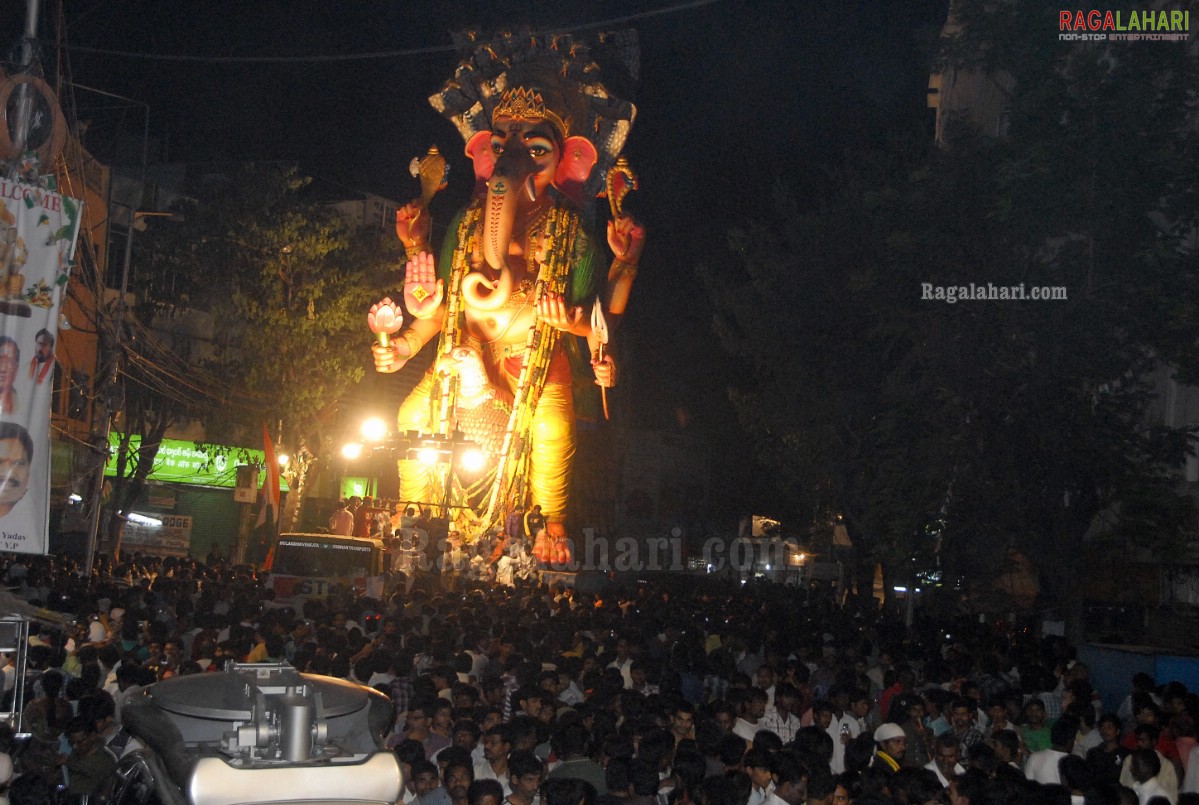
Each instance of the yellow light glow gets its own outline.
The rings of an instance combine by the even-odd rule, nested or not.
[[[290,460],[290,456],[286,453],[281,453],[277,455],[277,462],[280,467],[286,467]]]
[[[341,453],[344,458],[350,460],[355,460],[361,457],[363,450],[363,445],[360,443],[347,443],[342,448]]]
[[[388,430],[386,422],[382,418],[376,417],[372,417],[363,421],[360,431],[363,438],[369,442],[376,442],[381,441],[386,437]]]
[[[470,448],[463,451],[460,460],[460,464],[463,469],[469,472],[476,472],[482,469],[485,463],[485,456],[482,450],[475,448]]]
[[[418,460],[422,463],[431,466],[438,463],[439,454],[438,451],[430,447],[420,448],[417,454]]]

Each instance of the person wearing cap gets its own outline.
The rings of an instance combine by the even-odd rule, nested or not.
[[[906,750],[907,738],[903,728],[892,722],[888,722],[879,726],[874,733],[874,737],[877,747],[871,766],[886,768],[893,772],[898,772]]]

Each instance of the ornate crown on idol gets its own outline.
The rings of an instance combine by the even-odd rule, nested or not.
[[[565,138],[570,132],[570,118],[564,119],[547,107],[540,92],[522,87],[513,87],[504,92],[499,103],[494,109],[493,118],[504,117],[519,121],[534,122],[549,121]]]
[[[547,122],[556,127],[562,136],[585,136],[597,149],[597,163],[581,192],[581,197],[591,199],[603,186],[604,178],[621,153],[636,115],[636,106],[628,99],[638,78],[640,59],[635,30],[591,33],[582,38],[562,33],[536,33],[525,27],[485,36],[474,30],[453,35],[461,51],[461,60],[453,75],[429,100],[432,107],[454,124],[466,143],[479,132],[491,130],[494,118],[502,116],[525,121]]]

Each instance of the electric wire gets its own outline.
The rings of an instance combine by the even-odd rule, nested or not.
[[[164,378],[178,385],[165,387],[164,393],[182,403],[186,399],[176,394],[179,386],[187,388],[209,399],[244,407],[253,405],[257,400],[256,396],[221,381],[213,375],[175,355],[159,343],[156,350],[158,360],[131,347],[126,351],[129,359],[145,369],[152,379]],[[194,398],[186,401],[194,403]]]
[[[61,439],[72,442],[91,451],[95,451],[96,446],[90,442],[76,435],[69,430],[51,422],[51,429],[59,435]]]
[[[219,64],[273,63],[278,64],[360,61],[396,58],[457,51],[457,45],[444,45],[354,54],[297,56],[210,56],[143,53],[70,45],[71,49],[81,52],[150,61],[185,62]],[[694,0],[688,2],[618,17],[570,26],[555,27],[537,31],[543,34],[590,30],[626,24],[637,20],[678,13],[716,4],[723,0]]]

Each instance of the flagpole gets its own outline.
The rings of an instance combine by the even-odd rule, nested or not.
[[[263,433],[265,474],[261,490],[261,497],[259,513],[254,529],[261,538],[265,530],[266,540],[265,551],[255,551],[255,558],[260,565],[270,554],[272,545],[278,535],[280,515],[280,498],[279,465],[274,444],[271,439],[267,425],[263,424]]]

